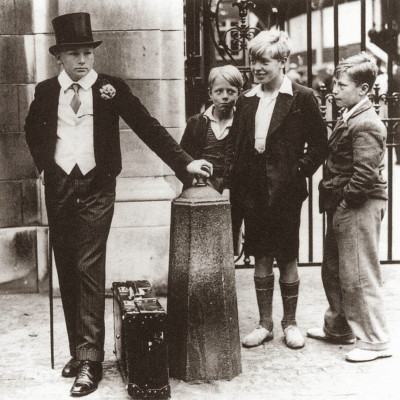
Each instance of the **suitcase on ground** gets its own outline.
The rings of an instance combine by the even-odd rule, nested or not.
[[[168,369],[168,360],[166,334],[167,316],[159,302],[152,294],[150,282],[142,281],[115,282],[112,284],[113,300],[115,352],[117,360],[129,394],[134,399],[165,399],[170,397],[170,391]]]

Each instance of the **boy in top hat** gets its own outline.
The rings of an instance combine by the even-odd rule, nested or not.
[[[385,180],[383,176],[385,150],[387,133],[384,125],[375,111],[368,97],[368,93],[373,86],[377,75],[377,67],[370,56],[365,53],[361,53],[340,62],[335,71],[333,93],[337,105],[345,110],[338,121],[328,141],[329,153],[324,169],[324,177],[319,186],[320,192],[320,211],[327,213],[327,228],[322,267],[322,279],[329,306],[325,314],[323,328],[312,328],[307,331],[308,337],[343,344],[356,343],[356,347],[346,355],[346,360],[354,362],[368,361],[391,356],[389,348],[389,336],[381,290],[382,282],[379,259],[379,240],[381,221],[385,213],[387,198]]]
[[[76,13],[59,16],[53,20],[56,42],[49,50],[63,68],[59,76],[43,81],[37,85],[34,97],[25,124],[26,138],[31,154],[40,173],[44,171],[46,205],[68,335],[71,358],[62,371],[64,377],[76,377],[70,393],[74,396],[82,396],[95,391],[102,376],[102,363],[104,356],[104,308],[106,244],[114,209],[116,177],[121,170],[121,156],[119,130],[119,116],[123,119],[147,145],[183,179],[187,173],[209,176],[202,168],[207,166],[212,175],[212,164],[204,160],[193,160],[146,109],[121,79],[97,73],[93,68],[94,50],[102,42],[93,40],[89,13]]]
[[[232,171],[228,180],[232,206],[241,209],[240,215],[244,215],[246,248],[255,259],[254,280],[260,320],[257,327],[243,339],[242,344],[246,347],[258,346],[274,337],[272,312],[274,283],[273,263],[276,258],[280,274],[280,284],[284,315],[281,322],[286,344],[290,348],[296,349],[304,346],[304,339],[297,325],[296,318],[297,301],[300,283],[297,266],[301,206],[307,195],[306,177],[311,177],[324,160],[326,152],[326,128],[320,114],[316,100],[311,90],[291,81],[285,76],[284,69],[290,53],[290,40],[285,31],[270,30],[261,32],[249,42],[250,68],[255,80],[259,84],[239,97],[231,132],[236,139]]]

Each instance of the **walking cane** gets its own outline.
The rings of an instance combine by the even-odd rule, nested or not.
[[[47,258],[48,258],[47,262],[49,271],[49,297],[50,319],[50,350],[51,364],[51,368],[54,369],[54,330],[53,307],[53,273],[52,269],[53,265],[52,260],[52,244],[50,232],[50,228],[48,231],[48,251]]]

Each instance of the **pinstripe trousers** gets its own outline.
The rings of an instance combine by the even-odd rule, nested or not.
[[[83,177],[77,165],[69,176],[59,167],[55,164],[53,169],[45,171],[45,195],[50,233],[52,240],[58,277],[69,342],[70,354],[79,360],[104,361],[104,345],[105,269],[106,245],[113,215],[115,198],[115,177],[99,175],[95,168]]]

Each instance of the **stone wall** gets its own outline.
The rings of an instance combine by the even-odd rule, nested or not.
[[[103,40],[103,44],[96,49],[95,67],[97,71],[122,77],[153,115],[179,140],[185,124],[184,109],[184,61],[183,2],[179,0],[47,0],[0,0],[0,255],[0,293],[38,291],[46,287],[47,218],[44,206],[43,186],[29,154],[24,138],[23,125],[37,83],[59,73],[58,67],[47,49],[54,43],[51,21],[57,15],[82,11],[90,13],[95,40]],[[123,169],[117,181],[117,201],[107,251],[107,288],[114,280],[148,279],[159,288],[165,288],[167,279],[170,213],[170,201],[180,191],[180,185],[169,168],[139,140],[121,119],[121,138]]]

